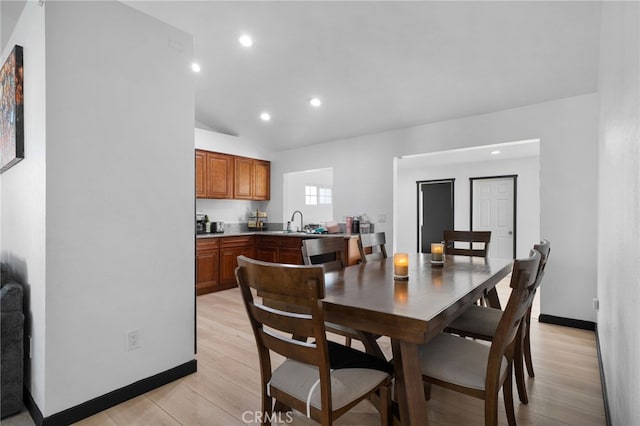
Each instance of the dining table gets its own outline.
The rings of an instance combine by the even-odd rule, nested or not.
[[[468,307],[478,300],[511,272],[513,259],[488,258],[448,255],[442,265],[432,265],[429,253],[409,253],[408,280],[395,280],[393,257],[352,266],[325,274],[325,296],[323,303],[325,321],[356,329],[373,339],[379,335],[388,336],[391,340],[395,373],[396,392],[400,421],[404,425],[428,425],[427,410],[418,352],[418,348],[439,333]]]

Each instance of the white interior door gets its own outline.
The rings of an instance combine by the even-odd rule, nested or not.
[[[488,256],[503,258],[513,258],[515,243],[515,176],[493,178],[480,178],[472,180],[472,231],[491,231],[492,233]]]

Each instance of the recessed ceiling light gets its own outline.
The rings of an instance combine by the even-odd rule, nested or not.
[[[199,64],[194,62],[191,65],[192,70],[197,73],[201,71],[201,68]]]
[[[495,150],[490,152],[492,153],[490,154],[495,155],[499,154],[502,152],[499,150]]]
[[[322,101],[318,98],[317,97],[313,97],[309,99],[309,104],[314,107],[318,107],[322,105]]]
[[[271,117],[269,113],[265,112],[264,112],[260,114],[260,116],[261,120],[266,121],[270,121]]]
[[[250,47],[253,45],[253,41],[251,37],[249,35],[245,34],[241,36],[240,36],[238,40],[242,46],[246,47]]]

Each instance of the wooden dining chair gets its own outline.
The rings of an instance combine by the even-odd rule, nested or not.
[[[344,268],[346,264],[345,259],[345,242],[343,238],[322,237],[315,239],[307,239],[302,241],[302,248],[303,258],[305,265],[321,265],[325,272],[333,272]],[[337,324],[327,322],[326,327],[327,331],[344,336],[346,346],[351,346],[352,339],[360,340],[364,345],[367,353],[377,356],[384,359],[384,353],[375,340],[379,336],[374,336],[367,333]]]
[[[391,367],[386,363],[380,368],[381,360],[358,351],[327,341],[323,315],[322,300],[325,296],[324,273],[321,267],[268,263],[239,256],[236,277],[257,345],[261,373],[262,413],[262,425],[270,425],[273,413],[273,399],[279,407],[290,407],[325,425],[329,425],[337,418],[368,397],[377,403],[382,425],[388,425],[390,410]],[[283,356],[287,359],[276,369],[272,369],[271,351]],[[291,334],[310,337],[312,342],[291,339]],[[262,296],[262,304],[253,294]],[[346,363],[344,352],[349,351]],[[273,302],[265,307],[265,301]],[[338,351],[331,348],[340,346]]]
[[[493,340],[500,321],[503,315],[503,310],[473,305],[451,323],[444,331],[466,337],[487,341]],[[519,398],[522,403],[528,403],[528,399],[524,377],[523,360],[526,364],[529,376],[534,377],[531,355],[530,330],[531,316],[531,305],[523,320],[522,342],[516,348],[516,355],[514,359],[514,369]],[[534,246],[534,250],[540,253],[541,257],[538,270],[536,274],[534,288],[534,294],[540,285],[550,253],[550,244],[548,240],[544,240]]]
[[[342,269],[346,266],[346,247],[344,239],[340,237],[323,237],[319,238],[302,240],[302,250],[303,260],[305,265],[322,265],[326,272],[330,272]]]
[[[386,236],[384,232],[376,232],[378,233],[366,234],[360,234],[358,241],[358,248],[360,252],[361,262],[366,263],[367,261],[387,259],[386,244]]]
[[[491,236],[491,231],[471,231],[449,230],[443,230],[443,240],[445,247],[445,254],[454,255],[471,256],[487,258]],[[496,308],[500,308],[499,298],[495,289],[488,289],[484,296],[477,303],[485,306],[491,306]]]
[[[491,231],[471,231],[449,230],[443,230],[443,240],[445,244],[445,254],[470,256],[487,257],[487,255],[491,238]],[[460,247],[460,244],[455,243],[463,243],[464,247]]]
[[[485,425],[497,425],[498,394],[502,387],[508,424],[515,425],[515,417],[512,390],[512,369],[516,348],[521,342],[521,338],[523,319],[530,307],[535,293],[535,283],[541,256],[538,251],[533,250],[530,257],[514,260],[510,284],[512,290],[507,304],[499,322],[490,346],[483,343],[447,333],[441,333],[419,348],[420,363],[424,382],[440,386],[485,400]]]

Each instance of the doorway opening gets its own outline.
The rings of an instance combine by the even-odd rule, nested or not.
[[[427,253],[431,252],[430,244],[433,242],[440,242],[443,237],[443,231],[447,229],[454,229],[454,187],[455,179],[445,179],[441,180],[417,181],[418,211],[418,252]]]
[[[536,139],[453,150],[403,156],[396,159],[394,203],[394,248],[400,251],[422,250],[420,239],[421,230],[418,225],[422,211],[419,206],[420,198],[417,194],[416,182],[455,179],[454,203],[455,207],[453,229],[464,230],[477,229],[478,219],[471,219],[471,189],[470,178],[479,177],[517,176],[517,228],[512,229],[517,235],[515,256],[520,257],[527,256],[532,244],[540,240],[540,141]],[[492,241],[491,245],[498,246]]]

